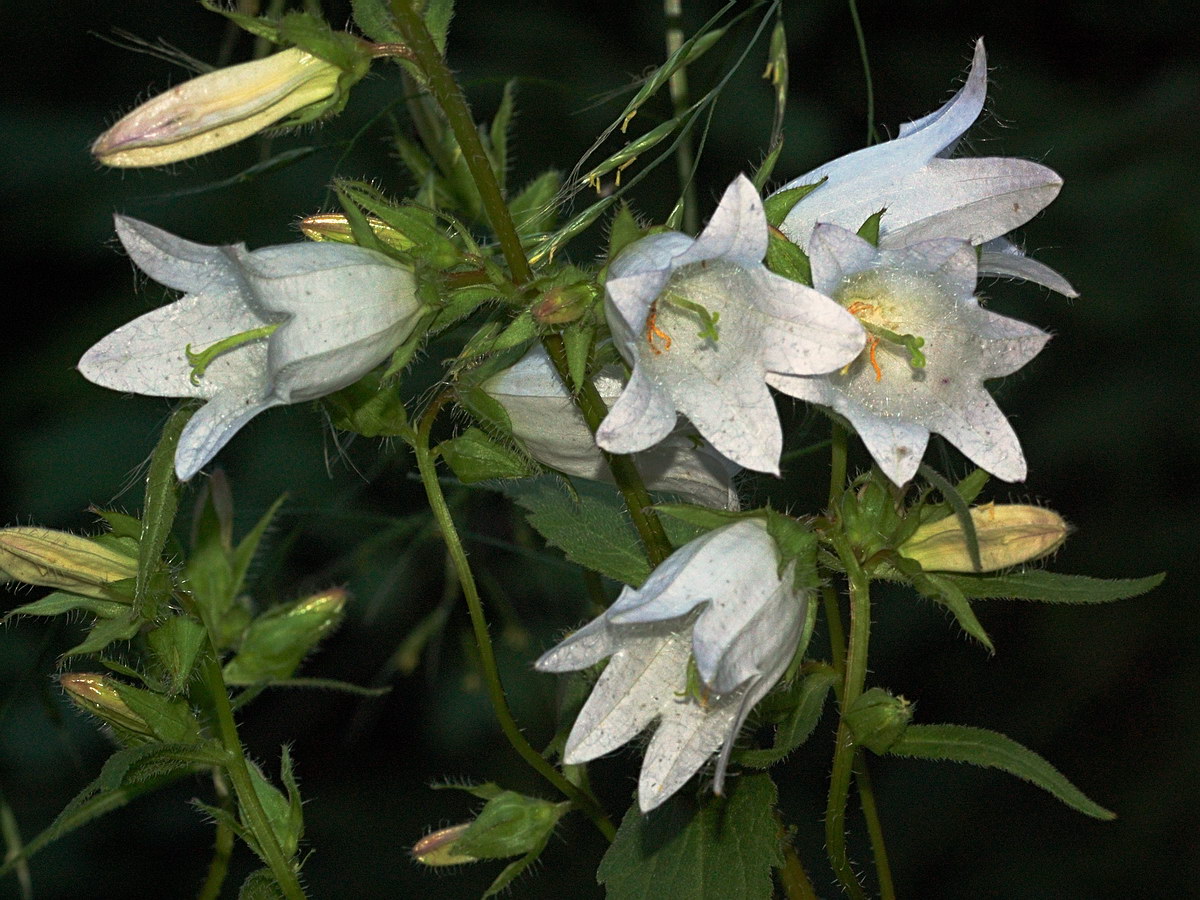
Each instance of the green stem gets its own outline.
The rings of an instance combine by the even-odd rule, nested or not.
[[[854,766],[855,781],[870,839],[877,877],[879,883],[881,900],[895,900],[895,889],[881,823],[875,799],[872,781],[864,754],[860,751]]]
[[[835,421],[831,427],[831,463],[828,508],[830,516],[836,516],[838,501],[844,492],[847,471],[848,439],[847,429]]]
[[[878,136],[874,122],[874,92],[868,53],[866,47],[865,36],[855,0],[848,0],[849,9],[852,20],[864,73],[867,110],[867,135],[866,144],[870,146],[878,142]]]
[[[846,808],[856,754],[854,743],[845,714],[861,693],[865,684],[870,625],[870,607],[869,580],[846,537],[835,529],[828,534],[848,574],[850,597],[850,629],[840,707],[841,715],[836,740],[825,822],[827,854],[836,875],[848,895],[856,900],[865,900],[865,894],[847,855],[846,842]]]
[[[804,868],[803,864],[790,840],[785,837],[782,841],[783,864],[779,870],[779,879],[785,897],[789,900],[820,900]]]
[[[198,895],[198,900],[218,900],[228,872],[228,867],[234,844],[235,834],[225,823],[218,821],[215,828],[214,849],[204,885]],[[214,768],[213,781],[219,806],[232,814],[234,813],[228,787],[222,775],[222,770]]]
[[[689,234],[695,234],[699,228],[697,193],[693,177],[695,161],[689,133],[682,136],[676,144],[675,152],[683,212],[683,231]],[[683,32],[681,27],[682,11],[682,0],[664,0],[664,12],[666,20],[666,30],[665,34],[667,57],[671,57],[683,45]],[[680,65],[670,77],[668,86],[675,116],[680,118],[689,110],[686,66]]]
[[[397,26],[411,50],[415,61],[427,78],[429,91],[441,108],[463,154],[464,161],[479,191],[483,207],[505,257],[515,283],[522,284],[530,280],[532,272],[498,183],[462,92],[438,50],[421,16],[413,7],[411,0],[392,0],[391,9]]]
[[[462,544],[437,477],[435,461],[429,445],[429,434],[439,409],[450,398],[447,392],[433,401],[423,415],[413,441],[413,448],[421,478],[432,512],[456,571],[469,611],[481,665],[491,704],[504,734],[513,748],[531,767],[555,786],[591,819],[601,833],[611,842],[615,836],[615,828],[595,799],[567,779],[531,746],[522,734],[509,708],[501,680],[480,596]]]
[[[204,675],[212,704],[220,739],[228,754],[225,770],[232,784],[245,825],[255,837],[267,864],[285,896],[290,900],[304,900],[305,895],[293,866],[285,857],[254,787],[249,768],[238,734],[220,665],[214,647],[203,663]]]
[[[644,546],[652,566],[656,566],[672,553],[671,543],[655,510],[640,473],[630,455],[614,454],[601,450]],[[583,387],[575,396],[577,405],[593,435],[609,411],[591,380],[584,379]],[[543,344],[563,383],[569,387],[570,381],[565,343],[559,334],[543,335]]]

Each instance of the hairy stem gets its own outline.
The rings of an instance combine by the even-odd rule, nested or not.
[[[615,836],[615,828],[595,799],[571,782],[534,749],[523,736],[509,708],[501,680],[480,595],[465,552],[437,477],[436,466],[429,444],[429,433],[438,411],[448,398],[447,393],[432,401],[422,418],[413,442],[413,448],[421,478],[434,519],[440,531],[453,564],[468,606],[480,662],[490,701],[504,735],[517,753],[536,771],[550,782],[586,814],[610,842]]]
[[[238,734],[220,664],[214,648],[203,663],[204,675],[212,704],[219,736],[228,756],[225,770],[233,787],[244,824],[255,837],[266,862],[287,900],[303,900],[305,896],[294,867],[285,857],[253,784],[248,765]]]
[[[215,826],[214,849],[204,884],[198,895],[198,900],[218,900],[228,872],[229,862],[234,845],[234,833],[224,822],[218,821]],[[217,768],[213,773],[213,782],[219,806],[231,814],[234,812],[228,788],[221,769]]]
[[[484,211],[492,227],[516,284],[523,284],[531,279],[532,273],[507,206],[462,92],[438,50],[424,22],[409,0],[392,0],[391,8],[396,24],[413,54],[413,58],[427,78],[429,91],[442,110],[460,148],[466,165],[479,191]]]

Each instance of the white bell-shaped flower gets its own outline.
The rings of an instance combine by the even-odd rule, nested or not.
[[[746,468],[778,474],[783,437],[774,401],[764,382],[768,373],[811,374],[831,371],[851,361],[861,349],[866,338],[854,318],[818,292],[768,271],[763,263],[768,241],[768,228],[759,195],[749,180],[740,175],[727,189],[713,217],[697,239],[674,231],[652,235],[631,244],[612,264],[606,284],[608,321],[619,350],[633,368],[630,380],[596,434],[596,442],[609,452],[632,453],[655,445],[676,429],[677,415],[682,413],[718,452]]]
[[[839,226],[822,224],[815,227],[809,249],[815,286],[859,317],[870,334],[867,348],[845,369],[823,376],[770,376],[771,385],[792,396],[828,407],[847,418],[885,474],[898,485],[909,481],[918,469],[931,432],[941,434],[975,463],[1005,481],[1022,481],[1026,473],[1025,459],[1014,430],[984,386],[984,380],[1012,374],[1040,352],[1050,335],[1034,326],[985,310],[974,295],[977,273],[976,251],[966,240],[933,240],[894,250],[880,249]]]
[[[808,596],[794,587],[791,564],[779,574],[779,552],[762,519],[745,519],[710,532],[682,547],[660,565],[639,590],[627,586],[611,608],[541,657],[535,666],[541,671],[562,672],[583,669],[607,657],[611,657],[570,732],[563,757],[567,764],[587,762],[624,745],[657,719],[659,723],[646,751],[639,782],[639,806],[644,812],[659,806],[715,754],[719,754],[713,790],[720,793],[734,739],[753,706],[769,692],[789,665],[803,630]],[[701,681],[702,697],[688,684],[691,658]]]
[[[818,221],[856,230],[871,215],[886,208],[880,223],[879,247],[889,249],[935,238],[954,237],[982,246],[978,273],[1029,280],[1072,298],[1078,294],[1064,278],[1048,266],[1027,258],[1016,246],[1001,237],[1029,220],[1052,202],[1061,189],[1062,179],[1054,171],[1038,163],[1010,157],[949,158],[961,138],[980,115],[987,93],[987,64],[983,41],[979,40],[966,83],[943,108],[901,127],[897,138],[843,156],[788,182],[780,190],[822,183],[791,209],[781,226],[782,233],[805,249]]]
[[[315,399],[350,385],[384,360],[410,333],[422,314],[412,270],[378,253],[352,245],[333,243],[301,243],[248,250],[243,245],[213,246],[194,243],[132,218],[116,216],[116,232],[133,261],[156,282],[187,293],[179,300],[154,310],[117,329],[86,351],[78,366],[88,380],[111,389],[153,396],[201,398],[206,401],[184,428],[175,457],[177,475],[185,480],[198,473],[248,420],[270,407]]]

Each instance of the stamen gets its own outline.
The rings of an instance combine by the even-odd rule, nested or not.
[[[864,301],[856,300],[846,310],[851,314],[857,316],[861,313],[868,312],[873,312],[877,307]]]
[[[658,327],[656,323],[657,315],[657,309],[656,304],[652,306],[646,322],[646,339],[652,351],[657,355],[670,350],[672,343],[671,337],[664,331]],[[655,338],[660,339],[663,343],[662,350],[655,345]]]
[[[876,379],[877,383],[882,381],[882,370],[877,360],[876,353],[877,348],[880,341],[879,337],[871,336],[868,342],[869,354],[869,360],[875,372]]]

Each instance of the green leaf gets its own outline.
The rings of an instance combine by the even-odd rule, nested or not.
[[[83,611],[100,618],[109,619],[114,618],[129,610],[129,605],[114,601],[104,600],[56,591],[40,599],[16,608],[9,612],[2,621],[6,623],[10,618],[23,615],[44,616],[53,616],[76,611]]]
[[[563,339],[566,351],[569,375],[572,383],[571,388],[574,393],[582,390],[587,376],[587,368],[595,335],[595,327],[583,321],[577,321],[570,324],[563,332]]]
[[[913,584],[924,595],[946,607],[955,617],[958,624],[965,632],[981,642],[990,653],[994,653],[994,646],[983,627],[975,615],[964,593],[948,576],[937,574],[921,573],[914,577]]]
[[[0,878],[9,873],[23,860],[27,860],[59,838],[106,814],[122,807],[132,800],[166,785],[189,773],[225,763],[225,753],[219,746],[206,744],[189,747],[152,743],[117,751],[105,764],[99,776],[82,789],[59,814],[51,825],[22,848],[18,856],[6,860],[0,868]]]
[[[785,143],[781,139],[776,141],[752,176],[751,180],[757,191],[761,194],[770,178]]]
[[[508,164],[508,134],[513,114],[516,83],[515,79],[510,79],[505,84],[502,94],[501,102],[491,125],[489,133],[492,155],[492,161],[497,181],[502,192],[506,191],[506,180]]]
[[[688,791],[674,797],[651,815],[642,815],[635,806],[628,811],[597,872],[597,880],[606,887],[607,900],[768,900],[773,896],[772,869],[782,864],[777,824],[774,815],[777,788],[767,774],[747,774],[734,781],[728,798],[707,796],[699,806]]]
[[[389,7],[388,0],[352,0],[352,14],[355,23],[362,32],[377,43],[391,43],[400,44],[404,43],[404,36],[395,25]]]
[[[984,576],[940,574],[939,579],[952,584],[967,597],[977,599],[991,598],[1032,600],[1051,603],[1078,604],[1104,603],[1139,596],[1157,587],[1165,579],[1165,573],[1130,579],[1103,579],[1085,576],[1061,574],[1037,570],[1006,575]]]
[[[32,881],[26,860],[23,853],[23,843],[18,824],[10,806],[4,796],[0,792],[0,831],[3,835],[5,847],[4,860],[14,860],[14,867],[20,890],[21,900],[33,900]]]
[[[375,251],[393,258],[398,254],[389,247],[378,237],[361,208],[341,186],[335,186],[335,190],[350,227],[354,241],[358,246]]]
[[[139,542],[138,572],[136,581],[134,606],[139,614],[147,614],[151,599],[150,592],[153,578],[161,566],[161,556],[174,523],[177,507],[178,481],[175,474],[174,463],[175,452],[183,429],[197,408],[195,405],[185,405],[176,410],[166,424],[151,457],[147,479]]]
[[[910,725],[902,736],[888,751],[889,755],[913,758],[959,762],[999,769],[1031,783],[1050,793],[1069,806],[1086,815],[1103,820],[1115,819],[1116,815],[1090,800],[1045,759],[1002,734],[981,728],[956,725]]]
[[[830,670],[819,670],[797,681],[787,692],[787,700],[794,704],[789,715],[777,728],[773,747],[768,749],[735,751],[735,759],[738,763],[755,768],[767,768],[782,760],[809,738],[820,720],[828,693],[837,681],[836,673]]]
[[[569,559],[616,581],[637,587],[649,576],[650,569],[637,534],[627,516],[616,488],[605,484],[580,479],[572,482],[576,490],[574,498],[568,494],[561,479],[553,476],[503,483],[499,488],[529,513],[528,521],[551,545],[563,550]],[[668,520],[663,523],[672,544],[679,546],[696,536],[698,530],[684,522]]]
[[[296,853],[302,834],[302,822],[297,822],[293,801],[272,785],[256,766],[250,765],[249,770],[253,787],[273,832],[285,856],[290,859]],[[283,763],[288,778],[292,778],[290,759],[285,749]],[[243,812],[242,816],[243,828],[247,817]],[[252,845],[256,853],[260,852],[256,846]]]
[[[234,596],[241,592],[248,569],[266,531],[287,498],[287,494],[282,494],[271,505],[237,546],[233,553],[232,562],[232,589]]]
[[[446,50],[446,46],[449,27],[454,14],[454,0],[428,0],[425,12],[425,23],[439,51],[444,55]]]
[[[465,484],[470,484],[493,479],[522,478],[531,475],[535,469],[526,458],[519,453],[495,441],[479,428],[472,426],[455,438],[445,441],[438,446],[439,451],[457,477]]]

